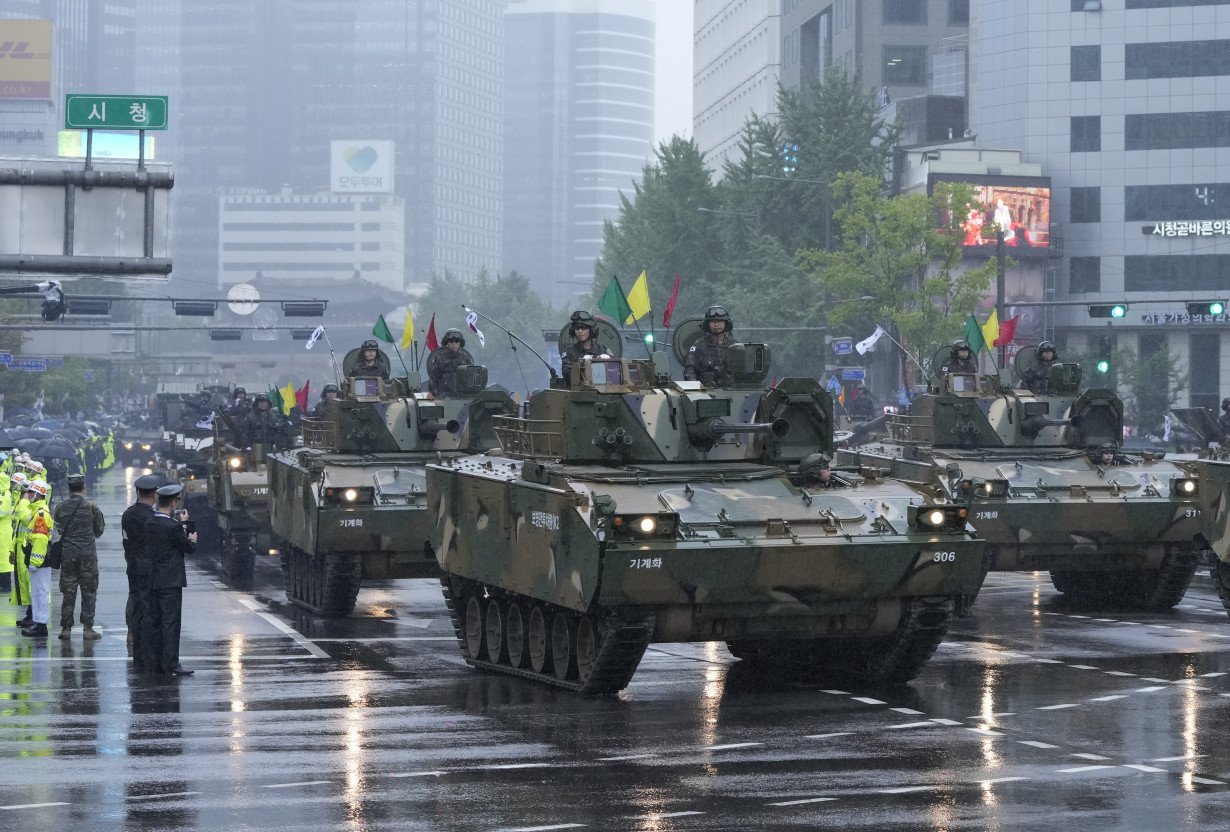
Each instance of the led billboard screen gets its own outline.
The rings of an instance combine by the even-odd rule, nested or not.
[[[965,254],[991,256],[995,253],[997,227],[1004,230],[1005,244],[1013,257],[1032,256],[1045,256],[1051,246],[1051,191],[1049,178],[940,174],[931,174],[927,191],[932,192],[937,182],[965,183],[975,186],[974,200],[961,209],[958,219]]]

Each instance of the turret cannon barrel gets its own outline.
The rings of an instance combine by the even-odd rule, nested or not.
[[[729,423],[718,417],[714,417],[688,426],[689,437],[695,442],[711,443],[726,435],[737,434],[770,434],[777,438],[785,437],[790,431],[790,424],[786,419],[778,418],[770,422],[748,423]]]
[[[442,420],[432,419],[419,424],[418,431],[421,438],[427,441],[434,441],[439,433],[447,431],[448,433],[455,434],[459,433],[461,429],[460,421],[454,420]]]

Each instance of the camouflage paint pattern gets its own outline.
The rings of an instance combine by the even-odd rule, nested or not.
[[[1230,564],[1230,459],[1206,458],[1195,462],[1198,474],[1199,505],[1202,535],[1223,564]]]

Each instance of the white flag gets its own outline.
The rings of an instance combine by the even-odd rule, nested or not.
[[[325,329],[323,325],[318,325],[314,330],[306,343],[306,349],[310,350],[319,339],[319,338],[323,336]]]
[[[467,313],[466,322],[468,328],[475,333],[479,340],[480,346],[485,348],[485,337],[477,325],[478,317],[477,313],[470,309],[466,308]]]
[[[1162,439],[1166,442],[1171,441],[1172,433],[1172,422],[1170,414],[1166,414],[1164,417],[1164,429]]]
[[[886,334],[884,330],[878,325],[874,332],[869,336],[855,345],[855,348],[860,355],[866,354],[869,350],[873,348],[880,338]]]

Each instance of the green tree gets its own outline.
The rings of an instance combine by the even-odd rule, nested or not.
[[[1144,355],[1124,346],[1114,351],[1114,374],[1118,392],[1125,404],[1125,419],[1135,427],[1137,434],[1145,433],[1157,436],[1162,435],[1164,418],[1187,385],[1187,370],[1170,352],[1167,341],[1163,339],[1157,349]],[[1093,384],[1097,374],[1090,372],[1092,364],[1085,366],[1085,384]]]
[[[555,309],[533,290],[528,279],[515,271],[502,275],[481,270],[472,280],[463,280],[448,272],[434,277],[427,292],[416,304],[416,321],[423,335],[433,312],[436,316],[437,336],[441,339],[448,328],[461,329],[466,341],[466,348],[478,363],[488,367],[490,382],[499,384],[512,391],[526,392],[527,382],[530,390],[547,386],[549,375],[544,366],[523,346],[517,345],[504,333],[481,319],[478,324],[486,338],[486,348],[480,346],[476,335],[466,328],[464,306],[473,308],[489,316],[530,344],[540,354],[544,354],[543,329],[560,329],[567,315]]]
[[[961,251],[957,212],[946,210],[950,204],[964,205],[972,196],[971,187],[940,183],[931,197],[920,194],[886,196],[878,178],[862,173],[846,173],[838,177],[834,189],[838,207],[833,217],[840,232],[841,248],[832,252],[816,250],[801,253],[799,260],[826,296],[836,299],[873,298],[868,304],[836,303],[826,317],[826,324],[850,327],[889,323],[896,329],[897,337],[925,367],[941,345],[960,337],[966,318],[985,293],[996,268],[993,260],[975,268],[959,269]],[[947,226],[940,227],[936,217],[946,217]]]

